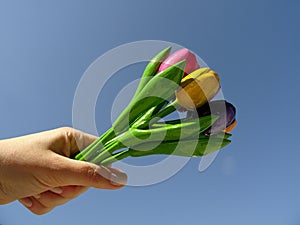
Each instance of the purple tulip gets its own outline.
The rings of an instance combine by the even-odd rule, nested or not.
[[[176,51],[163,61],[158,70],[158,72],[160,72],[177,63],[183,60],[186,60],[186,65],[184,71],[185,75],[186,75],[192,72],[200,67],[194,54],[187,49],[185,48],[181,49]]]
[[[197,109],[197,116],[200,117],[210,115],[215,115],[219,116],[219,117],[215,123],[209,128],[203,133],[207,134],[214,134],[224,130],[232,124],[233,124],[235,120],[236,110],[234,106],[230,103],[224,100],[214,100],[216,101],[212,101]]]

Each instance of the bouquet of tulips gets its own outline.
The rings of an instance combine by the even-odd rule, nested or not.
[[[134,96],[128,105],[115,121],[110,129],[103,134],[94,142],[74,157],[78,160],[83,160],[102,165],[109,164],[127,157],[138,157],[157,154],[173,155],[189,157],[196,157],[206,155],[222,148],[230,143],[229,137],[231,136],[230,132],[234,127],[236,123],[235,116],[235,109],[233,105],[224,100],[212,100],[220,89],[220,82],[219,77],[216,72],[208,68],[200,68],[194,54],[187,49],[180,49],[169,56],[172,47],[163,50],[159,53],[149,62],[144,71],[138,87]],[[187,111],[185,118],[170,120],[163,120],[170,114],[177,110],[181,112]]]

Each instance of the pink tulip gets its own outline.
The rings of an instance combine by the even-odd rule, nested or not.
[[[183,60],[186,60],[186,65],[184,71],[185,74],[183,75],[186,75],[192,72],[200,67],[194,54],[187,49],[185,48],[178,50],[172,54],[167,58],[163,61],[158,70],[158,72],[160,72],[177,63]]]

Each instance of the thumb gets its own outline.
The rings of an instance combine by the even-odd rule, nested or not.
[[[56,165],[58,165],[53,175],[56,183],[55,186],[62,186],[73,185],[88,186],[97,188],[108,189],[117,189],[125,185],[127,180],[127,175],[120,170],[114,168],[110,168],[96,165],[91,163],[80,161],[75,160],[58,155],[58,159],[56,161]]]

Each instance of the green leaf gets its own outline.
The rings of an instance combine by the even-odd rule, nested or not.
[[[187,140],[176,142],[178,141],[166,142],[161,143],[154,148],[154,143],[145,143],[134,147],[134,149],[130,147],[129,152],[130,156],[134,157],[138,157],[150,155],[160,154],[169,155],[184,156],[189,157],[194,156],[192,157],[197,157],[209,154],[218,150],[228,145],[231,141],[227,139],[214,138],[201,139]]]
[[[136,91],[134,96],[132,100],[134,100],[141,91],[146,85],[151,78],[156,75],[160,65],[169,55],[171,48],[172,47],[168,47],[163,50],[154,57],[152,59],[148,64],[145,69],[142,75],[142,77]]]
[[[174,95],[174,93],[178,86],[182,78],[183,74],[183,70],[185,66],[185,60],[172,66],[153,77],[146,85],[135,99],[135,101],[131,102],[125,110],[121,114],[114,123],[113,126],[114,129],[117,134],[126,131],[132,123],[150,109],[155,106],[157,106],[164,101]]]
[[[199,118],[186,120],[186,121],[182,123],[174,124],[164,127],[157,128],[151,129],[141,129],[131,128],[126,132],[115,138],[125,146],[130,147],[140,144],[144,142],[149,142],[160,141],[158,142],[167,141],[172,141],[194,136],[205,130],[213,124],[218,118],[218,116],[207,116]]]

